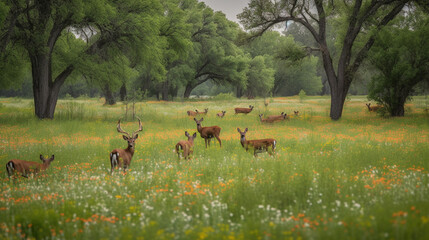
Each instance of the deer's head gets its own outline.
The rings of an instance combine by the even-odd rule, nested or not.
[[[132,133],[132,135],[131,135],[123,130],[122,129],[120,123],[121,120],[119,119],[117,126],[117,131],[121,133],[124,133],[123,138],[128,144],[128,148],[129,148],[133,149],[135,145],[135,141],[138,137],[138,132],[142,131],[142,126],[140,118],[138,118],[139,124],[139,129]]]

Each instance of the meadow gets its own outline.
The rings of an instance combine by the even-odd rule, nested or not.
[[[331,121],[329,117],[329,97],[309,97],[302,102],[298,97],[272,98],[266,108],[263,99],[222,101],[197,101],[171,102],[145,101],[136,105],[137,115],[142,119],[143,129],[136,141],[136,150],[127,175],[120,171],[110,174],[109,152],[115,148],[126,148],[126,143],[115,129],[118,118],[123,118],[122,127],[127,131],[135,131],[139,125],[130,116],[124,119],[125,107],[120,103],[114,106],[105,106],[99,99],[59,100],[54,120],[39,120],[34,117],[31,99],[0,98],[0,218],[0,239],[429,239],[429,116],[427,110],[428,99],[416,96],[407,106],[406,118],[384,118],[367,111],[365,96],[348,98],[341,121]],[[186,139],[184,132],[196,133],[196,124],[185,112],[196,109],[209,108],[208,116],[204,116],[203,126],[221,126],[222,148],[215,140],[207,150],[201,137],[197,135],[192,160],[178,160],[174,147],[178,141]],[[55,160],[46,172],[27,178],[8,179],[4,164],[15,158],[38,162],[40,153],[46,156],[55,154]],[[246,139],[273,138],[277,140],[277,148],[274,157],[264,153],[256,157],[242,148],[236,128],[249,128]],[[292,115],[294,110],[300,110],[300,117],[291,116],[290,120],[273,124],[261,124],[257,114],[279,114],[283,111]],[[233,107],[246,107],[253,104],[255,108],[249,115],[233,115]],[[226,116],[221,119],[215,115],[222,110],[226,110]]]

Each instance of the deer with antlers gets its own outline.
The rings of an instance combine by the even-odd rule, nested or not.
[[[188,140],[182,140],[177,143],[175,147],[179,159],[181,158],[180,156],[180,152],[183,151],[183,156],[185,159],[189,159],[189,156],[193,153],[194,139],[195,139],[197,135],[196,132],[191,136],[186,130],[184,135],[188,137]]]
[[[248,152],[249,148],[253,148],[253,153],[256,158],[257,154],[258,153],[265,152],[265,151],[270,155],[271,155],[276,152],[275,151],[276,145],[276,140],[274,139],[268,139],[250,140],[246,140],[246,136],[245,136],[248,130],[248,128],[247,127],[243,133],[238,127],[237,130],[240,134],[240,140],[242,147],[247,150]],[[269,150],[270,146],[271,148],[271,153]]]
[[[368,107],[369,112],[375,112],[382,108],[383,106],[378,105],[376,106],[372,106],[371,108],[371,103],[369,103],[365,105]]]
[[[212,138],[216,138],[218,141],[221,148],[221,141],[219,137],[221,129],[219,126],[202,127],[201,124],[201,122],[205,119],[201,118],[200,120],[197,120],[195,117],[194,120],[195,121],[197,125],[197,129],[200,134],[201,137],[204,138],[206,147],[207,149],[207,142],[209,147],[210,146],[210,142]]]
[[[235,114],[242,113],[247,114],[251,112],[253,110],[254,106],[250,105],[249,104],[249,108],[235,108],[234,111],[235,109]]]
[[[226,112],[227,111],[222,111],[219,113],[217,113],[217,117],[223,118],[225,116]]]
[[[36,174],[41,171],[45,171],[50,165],[50,163],[54,160],[54,156],[53,154],[50,158],[46,158],[42,155],[40,155],[40,159],[42,163],[27,161],[17,159],[13,159],[9,161],[6,165],[6,168],[9,178],[15,173],[13,172],[19,172],[24,177],[28,178],[28,174],[32,174],[30,173]]]
[[[120,123],[121,119],[119,119],[117,126],[117,130],[119,133],[123,133],[123,139],[128,142],[128,147],[125,149],[114,149],[110,154],[111,170],[111,174],[113,174],[114,168],[123,166],[122,167],[124,172],[125,173],[131,162],[132,158],[134,154],[135,146],[135,141],[138,137],[137,133],[143,130],[140,118],[138,118],[139,124],[139,129],[132,133],[132,135],[131,135],[123,130],[122,129]]]

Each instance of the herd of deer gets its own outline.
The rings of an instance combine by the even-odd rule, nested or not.
[[[137,133],[143,130],[140,118],[138,118],[139,128],[130,135],[121,128],[120,119],[117,124],[117,131],[124,134],[123,138],[127,143],[128,145],[126,149],[115,149],[110,153],[111,175],[116,167],[122,167],[125,173],[130,164],[134,154],[135,142],[138,137]],[[39,156],[42,163],[13,159],[7,162],[6,168],[9,178],[16,172],[20,173],[23,177],[28,177],[28,174],[35,173],[46,170],[54,159],[54,154],[50,158],[46,158],[42,155]],[[246,140],[247,127],[243,133],[238,127],[237,130],[240,134],[240,142],[243,148],[247,151],[251,148],[255,157],[260,152],[267,152],[271,155],[275,153],[276,143],[276,139],[266,139]],[[218,126],[202,127],[201,122],[205,119],[203,118],[199,119],[193,118],[197,125],[197,130],[202,138],[204,138],[206,147],[210,146],[210,142],[212,138],[217,138],[221,148],[222,145],[220,137],[221,128]],[[180,160],[180,152],[183,152],[183,157],[188,160],[193,151],[194,140],[197,136],[196,132],[191,136],[186,130],[185,133],[189,140],[181,140],[176,144],[175,149]],[[261,122],[274,122],[289,119],[286,113],[283,112],[279,115],[269,116],[263,120],[262,114],[259,115]],[[253,110],[254,106],[249,106],[249,108],[234,108],[236,114],[241,113],[248,114]],[[195,111],[187,111],[188,116],[206,115],[208,111],[206,108],[204,112]],[[370,104],[366,104],[370,112],[379,110],[380,106],[375,106],[371,107]],[[224,118],[226,111],[217,114],[218,117]],[[299,111],[294,111],[295,116],[299,116]]]

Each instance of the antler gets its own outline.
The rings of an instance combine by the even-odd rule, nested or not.
[[[119,119],[117,126],[117,130],[119,133],[123,133],[127,135],[129,137],[130,137],[129,133],[128,133],[123,130],[122,129],[120,125],[120,123],[121,119]]]
[[[137,117],[139,121],[139,129],[132,133],[134,134],[132,135],[133,137],[134,138],[137,133],[143,130],[142,127],[141,121],[140,118]]]

